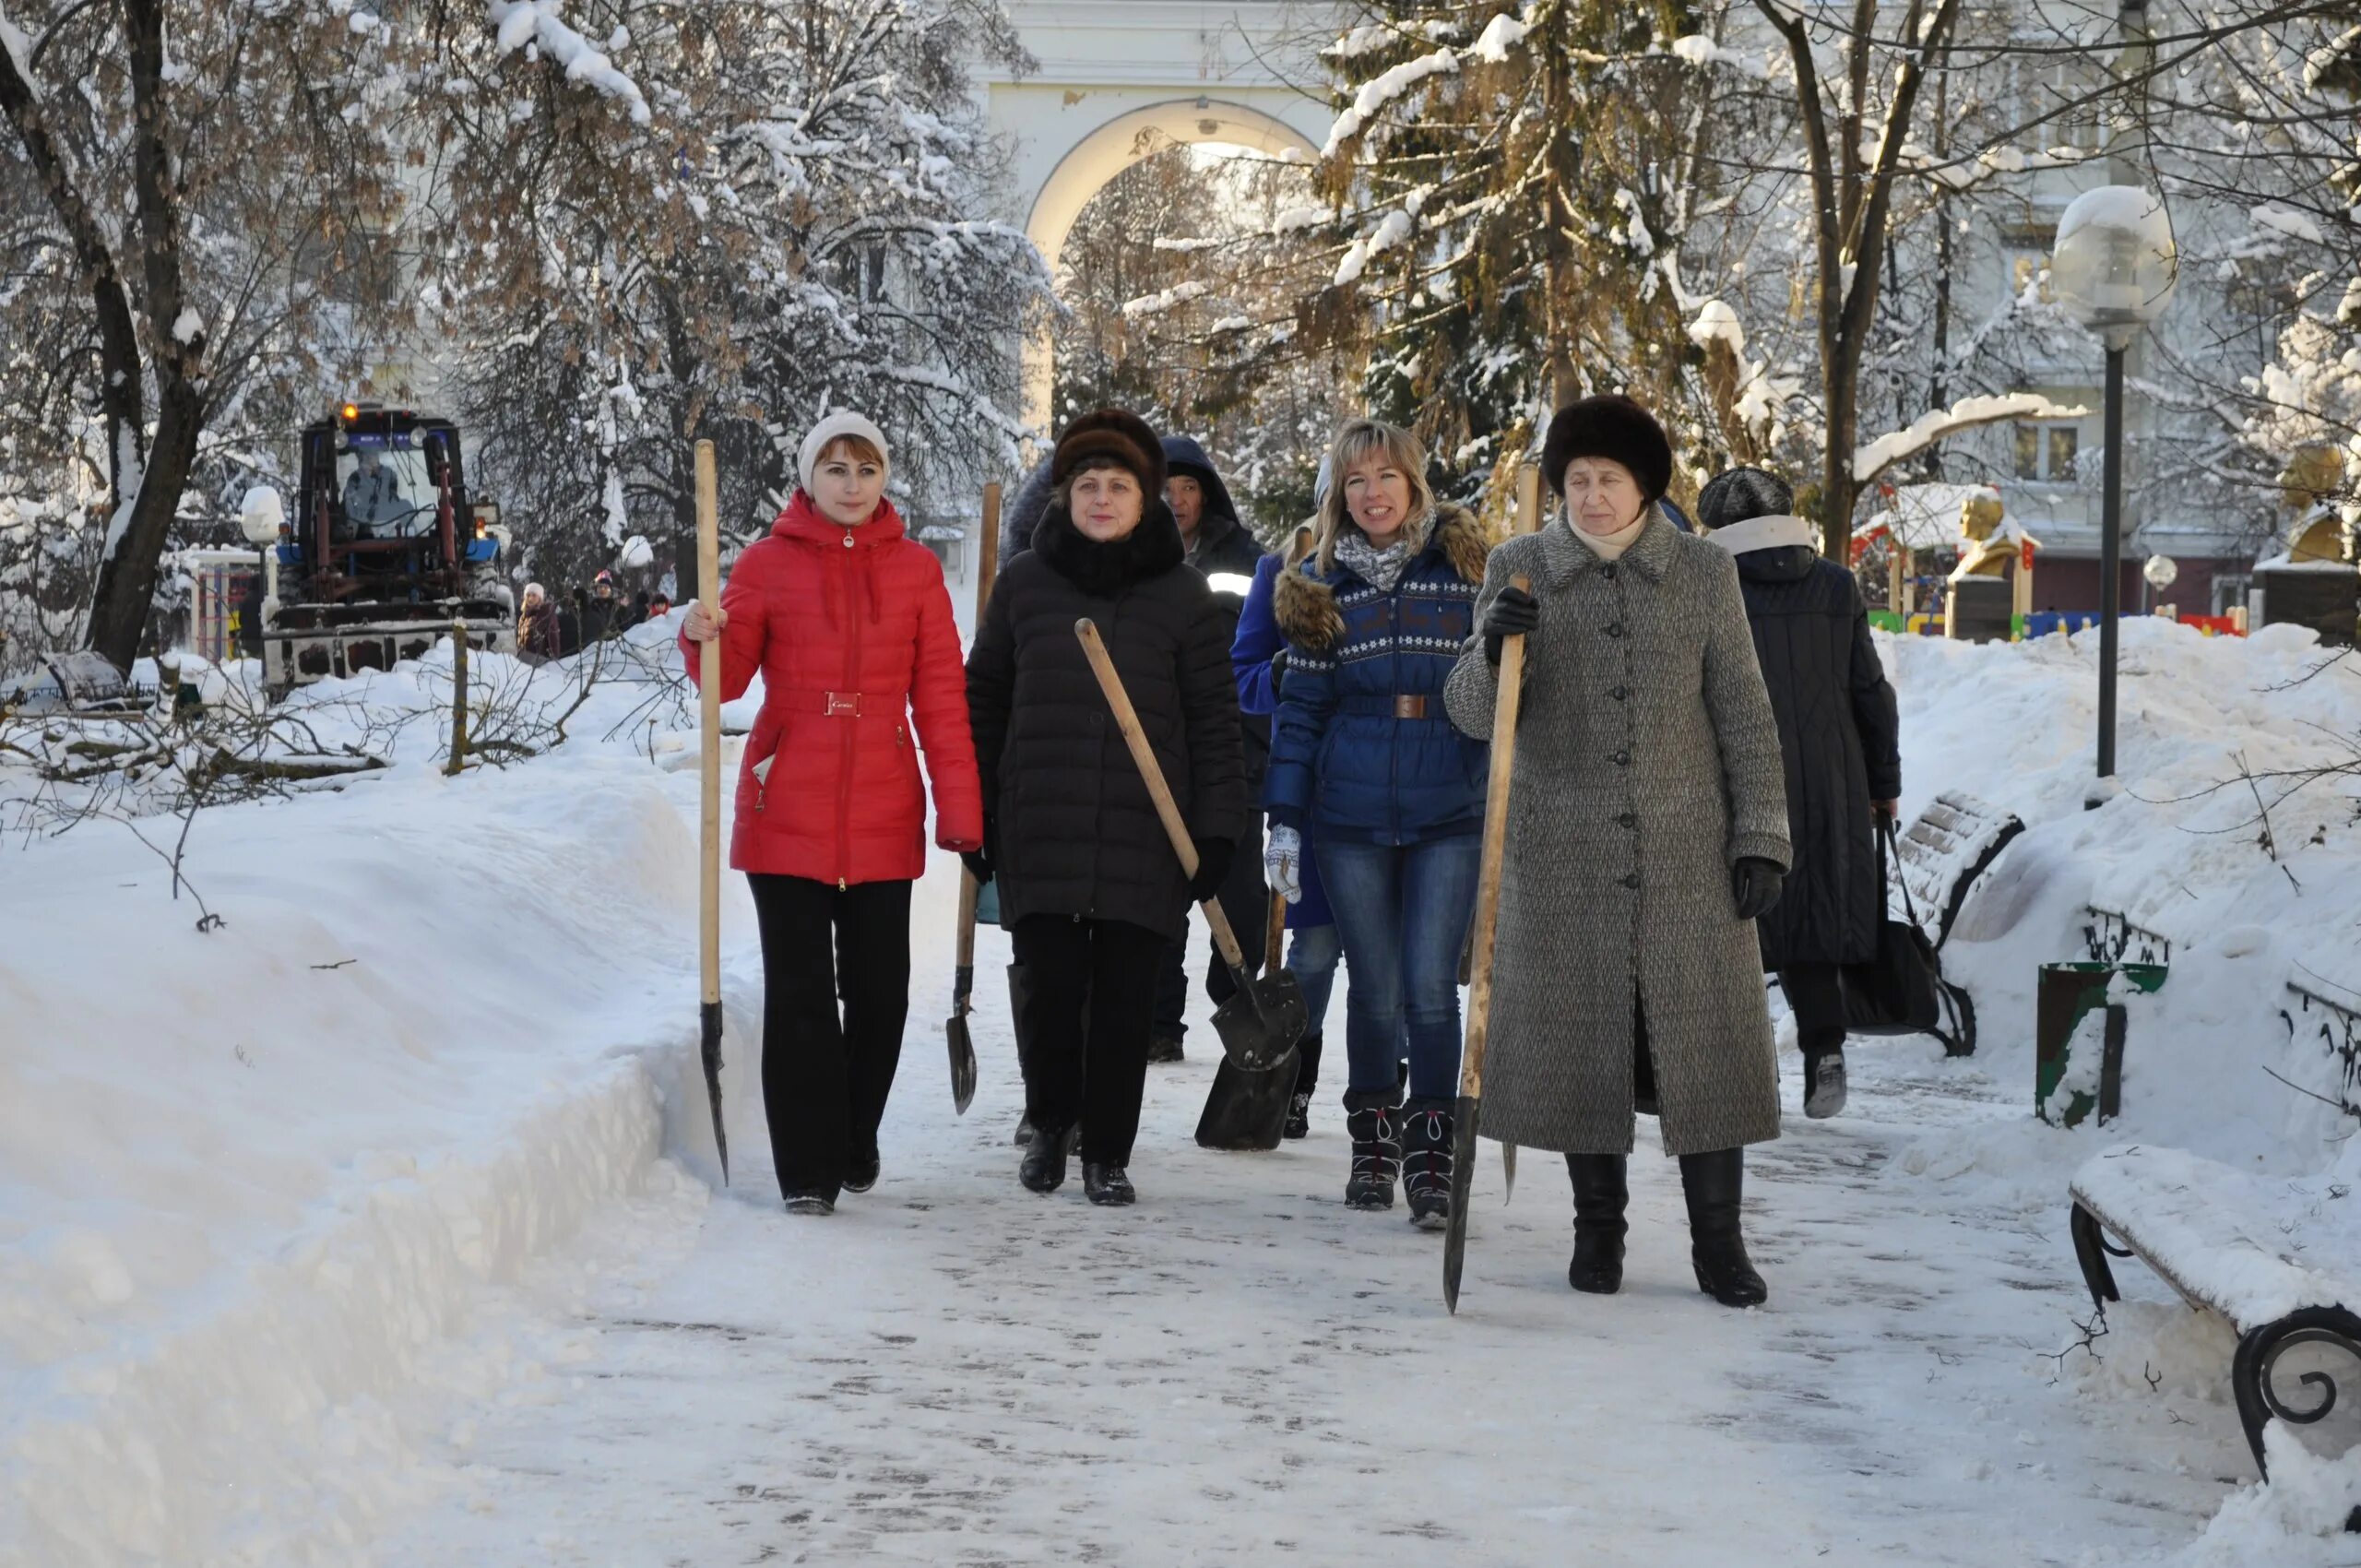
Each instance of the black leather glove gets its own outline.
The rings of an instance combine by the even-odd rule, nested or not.
[[[1758,857],[1741,857],[1733,867],[1733,887],[1738,917],[1743,921],[1753,921],[1766,913],[1777,903],[1783,889],[1785,872],[1774,862]]]
[[[1287,661],[1287,648],[1283,647],[1273,654],[1268,666],[1270,691],[1275,705],[1281,696],[1283,680]]]
[[[1513,635],[1529,635],[1538,627],[1541,610],[1536,600],[1527,591],[1513,585],[1504,588],[1488,610],[1482,627],[1487,659],[1497,667],[1500,661],[1505,638]]]
[[[1204,903],[1216,897],[1223,885],[1234,859],[1234,844],[1232,840],[1222,838],[1192,838],[1199,861],[1197,874],[1189,882],[1189,894],[1193,902]]]

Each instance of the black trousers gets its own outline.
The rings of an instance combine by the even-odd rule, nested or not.
[[[1251,813],[1217,899],[1251,970],[1259,965],[1267,932],[1270,897],[1263,863],[1263,815]],[[1187,938],[1169,944],[1157,973],[1153,1032],[1157,1037],[1183,1038],[1187,1029],[1182,1018],[1187,1000]],[[1217,1005],[1228,1001],[1236,990],[1226,961],[1208,933],[1206,983],[1208,996]]]
[[[759,923],[765,979],[762,1081],[775,1167],[783,1195],[838,1196],[848,1162],[874,1157],[879,1127],[898,1063],[908,1006],[910,882],[872,882],[843,889],[814,880],[749,873]]]
[[[1788,966],[1777,971],[1781,988],[1797,1020],[1799,1048],[1815,1052],[1840,1049],[1845,1041],[1844,1002],[1839,980],[1840,967],[1832,963],[1807,963]]]
[[[1028,983],[1017,1030],[1023,1041],[1028,1116],[1037,1129],[1057,1133],[1080,1122],[1084,1161],[1127,1166],[1136,1138],[1145,1087],[1156,974],[1169,944],[1159,933],[1123,922],[1038,914],[1019,921],[1011,931],[1013,948]]]

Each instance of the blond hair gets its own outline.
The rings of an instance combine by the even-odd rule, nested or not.
[[[1434,498],[1426,475],[1427,460],[1423,445],[1406,430],[1375,419],[1364,418],[1347,422],[1335,434],[1328,457],[1333,481],[1316,517],[1318,562],[1322,573],[1334,572],[1335,541],[1343,527],[1354,526],[1346,500],[1347,480],[1351,465],[1376,452],[1406,475],[1412,494],[1412,510],[1405,524],[1406,532],[1423,524],[1434,510]]]

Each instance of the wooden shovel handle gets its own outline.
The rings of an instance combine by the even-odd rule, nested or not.
[[[1491,1004],[1493,964],[1515,738],[1520,710],[1525,647],[1524,635],[1503,638],[1492,731],[1477,901],[1471,945],[1471,984],[1463,1051],[1461,1095],[1480,1099]],[[1529,466],[1519,476],[1517,531],[1533,532],[1540,526],[1538,471]],[[1521,574],[1512,577],[1513,587],[1530,591],[1530,578]]]
[[[976,624],[980,625],[995,577],[1002,518],[1002,485],[996,481],[985,485],[977,575]],[[963,868],[955,944],[955,966],[962,971],[972,968],[980,887],[973,874]]]
[[[1287,907],[1284,893],[1274,891],[1271,895],[1265,939],[1264,970],[1265,974],[1275,974],[1283,966],[1283,955],[1286,927],[1285,921]]]
[[[722,645],[718,636],[699,645],[700,750],[700,923],[702,1001],[708,1005],[721,1001],[719,957],[719,883]],[[715,447],[711,440],[699,440],[694,449],[694,488],[697,528],[696,558],[698,592],[709,606],[719,606],[721,597],[718,564],[718,475]]]
[[[1076,633],[1187,877],[1195,878],[1200,861],[1189,833],[1095,623],[1086,617],[1076,621]],[[1200,906],[1225,961],[1235,970],[1244,971],[1244,961],[1241,948],[1216,899],[1206,899]]]

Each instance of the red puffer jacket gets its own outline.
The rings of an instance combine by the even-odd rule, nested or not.
[[[848,885],[918,878],[924,869],[925,796],[910,720],[914,715],[934,790],[938,845],[959,851],[982,846],[982,802],[966,701],[962,653],[940,564],[929,550],[906,537],[904,522],[888,502],[860,528],[847,529],[829,520],[799,491],[766,538],[747,548],[726,582],[720,601],[730,619],[722,638],[723,699],[741,696],[760,668],[765,692],[738,785],[730,859],[735,869]],[[698,675],[698,648],[683,635],[680,641],[693,681]]]

